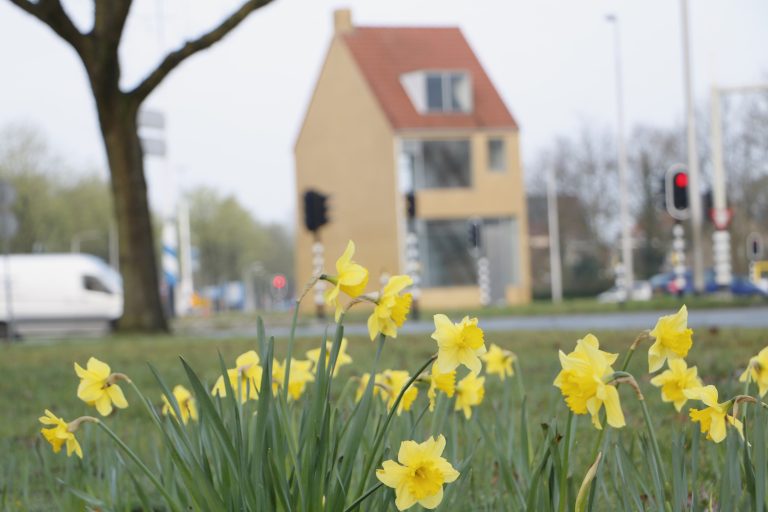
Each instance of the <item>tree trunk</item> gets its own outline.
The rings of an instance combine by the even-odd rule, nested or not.
[[[130,98],[119,93],[109,98],[100,97],[96,92],[96,102],[111,175],[111,181],[119,240],[119,254],[124,293],[124,314],[117,324],[120,331],[168,331],[168,325],[160,300],[157,264],[144,170],[143,156],[138,135],[137,117],[138,107]]]

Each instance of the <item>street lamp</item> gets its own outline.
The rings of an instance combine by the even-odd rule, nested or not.
[[[627,299],[632,298],[634,276],[630,218],[629,213],[629,202],[627,185],[628,163],[628,157],[625,142],[624,129],[623,92],[619,23],[618,19],[614,14],[610,14],[605,17],[608,22],[612,23],[614,28],[614,40],[617,108],[617,121],[616,134],[618,150],[619,190],[622,257],[623,281]]]

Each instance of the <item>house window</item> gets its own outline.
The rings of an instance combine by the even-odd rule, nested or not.
[[[488,166],[491,171],[503,172],[506,171],[506,160],[504,139],[499,138],[490,138],[488,141]]]
[[[459,113],[471,111],[471,93],[468,73],[462,72],[430,72],[426,74],[427,112],[455,112]]]
[[[418,223],[419,238],[421,243],[421,253],[424,283],[428,287],[437,287],[471,285],[477,284],[476,264],[470,252],[468,222],[464,219],[459,220],[445,220],[423,221]]]
[[[404,140],[400,164],[403,183],[413,184],[412,190],[471,187],[470,143],[468,139],[447,139],[445,140]],[[402,191],[409,192],[410,188]]]

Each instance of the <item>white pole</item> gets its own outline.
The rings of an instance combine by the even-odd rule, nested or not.
[[[621,230],[622,265],[624,272],[624,277],[623,281],[627,299],[631,300],[632,296],[634,277],[630,212],[629,214],[628,177],[628,159],[624,133],[623,84],[622,77],[621,52],[619,22],[615,14],[606,18],[614,24],[616,86],[617,108],[617,134],[616,134],[618,150],[620,216]]]
[[[720,96],[720,92],[717,87],[712,87],[711,94],[711,146],[713,166],[713,199],[714,217],[717,228],[713,235],[713,251],[716,285],[723,287],[728,287],[732,284],[730,234],[728,230],[729,218],[727,207],[727,200],[722,145],[722,126]]]
[[[559,225],[557,199],[557,186],[554,168],[550,166],[547,175],[547,212],[549,240],[550,275],[551,295],[553,303],[560,303],[562,300],[562,271],[560,254]]]
[[[688,16],[688,0],[681,0],[682,39],[684,66],[684,85],[687,119],[688,164],[689,184],[689,204],[691,224],[693,267],[693,284],[695,292],[700,293],[704,291],[704,272],[702,248],[702,208],[700,190],[700,176],[697,150],[695,109],[693,99],[689,39]]]

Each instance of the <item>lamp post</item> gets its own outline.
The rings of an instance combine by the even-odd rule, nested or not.
[[[689,203],[691,227],[693,274],[693,284],[695,293],[700,293],[704,291],[704,270],[702,248],[702,207],[699,164],[697,150],[695,109],[693,99],[690,58],[690,52],[688,22],[688,0],[681,0],[681,12],[683,59],[684,88],[686,108],[687,132],[689,187]]]
[[[618,150],[619,190],[621,237],[621,247],[623,275],[623,282],[627,299],[631,301],[634,279],[633,260],[629,206],[629,201],[627,185],[628,159],[624,133],[623,91],[621,57],[619,21],[615,15],[606,15],[606,20],[614,25],[614,40],[617,108],[617,121],[616,134]]]

